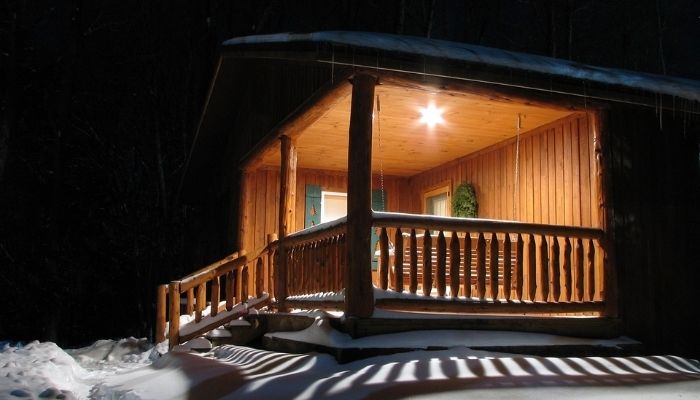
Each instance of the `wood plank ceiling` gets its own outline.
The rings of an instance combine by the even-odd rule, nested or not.
[[[449,92],[428,90],[392,84],[385,84],[376,86],[375,119],[373,130],[373,171],[378,173],[382,164],[384,175],[411,176],[516,136],[516,119],[521,115],[521,134],[538,127],[569,115],[571,111],[543,107],[522,102],[497,100],[481,95],[453,91]],[[341,171],[346,170],[351,97],[350,90],[346,90],[326,113],[297,135],[298,168]],[[431,128],[421,120],[421,110],[430,104],[442,111],[443,122]],[[278,145],[276,151],[268,151],[263,154],[261,165],[276,168],[280,166]]]

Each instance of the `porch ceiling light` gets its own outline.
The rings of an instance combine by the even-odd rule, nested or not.
[[[419,122],[424,123],[430,128],[434,128],[438,124],[444,123],[444,120],[442,116],[443,110],[442,108],[437,108],[434,103],[429,103],[427,107],[420,108],[421,117]]]

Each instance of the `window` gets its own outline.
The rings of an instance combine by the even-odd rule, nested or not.
[[[321,223],[331,221],[347,215],[347,193],[321,191]]]
[[[450,199],[451,201],[450,185],[444,185],[423,193],[423,212],[428,215],[445,216],[451,216],[451,206]]]

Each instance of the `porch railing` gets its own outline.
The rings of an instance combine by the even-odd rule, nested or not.
[[[341,219],[320,225],[291,234],[281,241],[281,246],[284,246],[284,252],[279,252],[286,255],[286,263],[283,282],[278,283],[286,287],[286,292],[284,296],[276,295],[278,300],[288,296],[299,296],[327,292],[337,292],[345,287],[345,272],[347,264],[347,259],[345,243],[346,223],[345,217]],[[300,307],[301,303],[298,298],[295,302],[295,307]],[[322,305],[323,301],[312,303],[318,306]]]
[[[606,314],[606,302],[615,294],[608,278],[613,268],[607,262],[603,231],[599,229],[492,220],[442,217],[382,212],[373,212],[373,227],[379,232],[379,276],[377,286],[388,291],[374,300],[377,307],[406,310],[476,313],[566,314],[573,313]],[[322,292],[335,292],[344,288],[344,276],[347,265],[345,242],[346,221],[340,220],[292,234],[285,239],[287,265],[284,277],[287,292],[283,297],[293,307],[343,309],[342,297],[304,296]]]
[[[377,299],[376,306],[405,309],[476,312],[526,312],[541,313],[604,312],[606,296],[613,289],[606,286],[606,274],[611,273],[603,244],[604,233],[601,229],[491,220],[442,217],[382,212],[374,212],[374,225],[380,232],[379,286],[383,289],[419,294],[425,297],[436,294],[440,298],[435,300],[400,297]]]
[[[244,252],[234,253],[179,280],[158,286],[157,291],[156,316],[156,341],[160,342],[168,338],[170,347],[174,346],[215,328],[246,313],[247,306],[235,308],[237,304],[249,302],[259,306],[267,302],[268,293],[272,291],[272,265],[277,244],[276,238],[270,238],[270,242],[252,258],[248,258]],[[188,315],[194,319],[188,322],[186,327],[181,326],[180,320],[182,315]],[[182,306],[184,301],[184,311]]]

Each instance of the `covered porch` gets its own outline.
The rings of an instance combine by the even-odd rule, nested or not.
[[[161,290],[160,331],[165,332],[166,297],[170,297],[170,336],[184,339],[221,323],[220,311],[233,318],[236,305],[252,296],[282,312],[292,309],[322,309],[343,311],[346,319],[360,320],[372,317],[376,309],[426,313],[534,317],[616,317],[615,274],[607,239],[601,143],[602,117],[597,111],[461,87],[457,81],[424,83],[377,71],[357,71],[348,79],[333,83],[277,126],[269,140],[261,142],[243,162],[239,208],[239,252]],[[456,187],[465,182],[473,184],[479,204],[479,218],[452,217],[449,203]],[[217,318],[183,334],[171,322],[179,318],[178,294],[187,296],[187,313]],[[327,194],[346,199],[347,216],[327,215]],[[442,196],[443,206],[439,212],[430,208],[431,197]],[[425,109],[439,110],[439,120],[426,121]]]
[[[357,317],[368,317],[374,308],[439,312],[533,315],[614,315],[612,280],[605,242],[602,178],[599,152],[600,121],[596,112],[488,93],[460,90],[458,84],[429,85],[386,74],[379,76],[371,72],[334,85],[317,103],[281,125],[278,143],[269,142],[249,158],[244,167],[245,190],[241,201],[241,248],[261,247],[269,231],[278,228],[280,258],[275,293],[281,308],[326,308],[346,311],[358,307]],[[457,186],[465,181],[474,185],[479,203],[479,218],[452,218],[448,201]],[[347,196],[348,217],[329,221],[323,219],[326,206],[324,193]],[[447,208],[439,215],[429,208],[430,197],[442,193],[447,199]],[[430,125],[422,112],[430,106],[441,111],[440,121]],[[358,89],[357,77],[371,82]],[[353,304],[355,295],[366,305]],[[280,199],[272,209],[269,198]],[[350,243],[353,230],[358,243]]]

